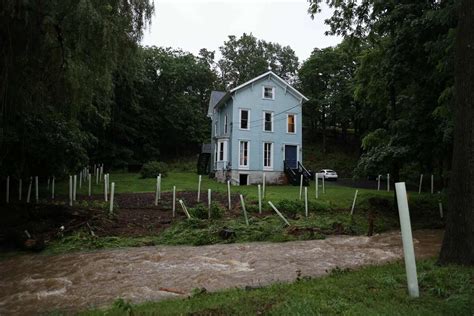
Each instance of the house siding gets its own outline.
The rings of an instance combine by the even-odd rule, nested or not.
[[[261,183],[263,172],[267,173],[266,178],[269,183],[280,183],[285,182],[284,169],[285,145],[297,145],[297,160],[302,162],[302,99],[276,79],[267,76],[234,92],[233,97],[213,117],[213,123],[218,120],[219,131],[221,136],[224,129],[223,124],[225,115],[228,115],[229,126],[228,131],[229,140],[228,155],[231,165],[231,177],[238,182],[240,172],[249,175],[249,184]],[[249,142],[249,168],[239,168],[240,144],[242,140]],[[271,170],[264,170],[263,155],[265,141],[273,144],[273,165]],[[240,109],[250,109],[249,130],[240,130]],[[287,113],[296,114],[296,134],[287,133]],[[273,112],[273,132],[264,131],[264,112]],[[274,86],[274,99],[270,100],[262,98],[263,86]],[[226,177],[222,164],[216,163],[215,170],[217,179],[223,181]],[[214,137],[212,146],[216,145]]]

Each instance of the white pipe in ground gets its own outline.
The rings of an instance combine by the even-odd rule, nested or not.
[[[290,226],[290,224],[287,220],[273,204],[270,200],[268,203],[273,209],[282,220],[289,226]]]
[[[231,196],[230,185],[230,181],[227,181],[228,197],[228,209],[231,210]]]
[[[307,218],[308,216],[308,196],[307,187],[304,188],[305,202],[305,214]]]
[[[114,204],[114,198],[115,184],[113,181],[111,184],[110,201],[109,211],[112,215],[113,212]]]
[[[406,191],[406,187],[404,182],[397,182],[395,186],[400,221],[403,246],[404,257],[406,269],[409,295],[412,297],[419,297],[419,290],[418,285],[416,263],[413,242],[409,211],[408,202]]]
[[[176,213],[176,186],[173,186],[173,190],[172,211],[172,216],[175,217]]]
[[[302,200],[302,196],[303,184],[303,176],[301,173],[300,178],[300,186],[299,195],[299,199]]]
[[[32,186],[32,177],[30,177],[30,178],[27,194],[27,203],[30,203],[31,194]]]
[[[262,197],[261,186],[262,185],[258,184],[258,198],[259,214],[263,213],[262,212]]]
[[[247,226],[249,226],[249,223],[246,209],[244,200],[242,194],[240,194],[240,199],[242,207],[243,210],[246,223]]]
[[[356,190],[355,193],[351,209],[351,211],[350,215],[352,216],[354,211],[356,201],[358,193],[358,190]]]
[[[423,178],[423,174],[420,175],[419,186],[419,192],[417,193],[421,194],[422,186]]]
[[[200,198],[201,186],[202,177],[203,176],[199,175],[198,184],[197,202],[199,203],[200,202]]]
[[[208,219],[212,218],[211,217],[211,189],[208,189]]]

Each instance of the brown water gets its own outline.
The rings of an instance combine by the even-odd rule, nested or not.
[[[297,270],[301,271],[301,276],[319,276],[325,274],[335,267],[350,268],[396,260],[402,258],[401,238],[398,232],[390,232],[371,237],[357,236],[336,236],[321,240],[301,241],[282,243],[257,243],[216,245],[196,247],[186,246],[163,246],[120,249],[49,256],[41,255],[26,255],[0,261],[0,314],[31,314],[54,310],[74,311],[109,305],[118,297],[135,302],[187,296],[192,289],[204,287],[211,291],[231,287],[258,286],[280,281],[294,281],[297,275]],[[434,256],[438,254],[443,234],[442,230],[423,230],[414,232],[415,249],[417,258]]]

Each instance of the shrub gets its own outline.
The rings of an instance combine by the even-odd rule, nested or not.
[[[166,163],[162,162],[155,161],[151,161],[146,163],[142,166],[140,173],[142,178],[156,178],[160,173],[163,178],[167,176],[168,167]]]
[[[189,214],[190,212],[191,217],[199,219],[208,219],[208,206],[202,203],[198,203],[195,207],[189,209]],[[216,203],[212,203],[211,206],[211,219],[217,219],[222,218],[224,211],[220,205]]]
[[[304,201],[294,200],[286,200],[286,199],[278,202],[276,206],[278,210],[282,212],[285,215],[291,218],[295,218],[298,212],[299,213],[303,213],[305,209]]]

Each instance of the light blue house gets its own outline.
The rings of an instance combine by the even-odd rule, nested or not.
[[[265,172],[266,183],[285,183],[299,178],[297,172],[302,168],[302,104],[308,99],[273,72],[269,71],[226,92],[218,91],[212,91],[210,100],[208,114],[212,121],[211,155],[210,168],[218,181],[230,180],[235,184],[248,184],[261,183]]]

